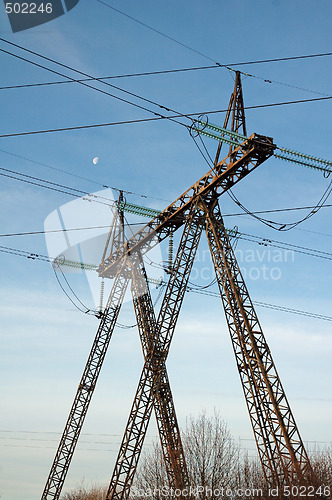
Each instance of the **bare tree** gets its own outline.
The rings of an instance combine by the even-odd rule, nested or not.
[[[197,498],[205,498],[207,489],[213,493],[208,496],[212,499],[219,497],[214,492],[224,488],[236,488],[239,466],[239,446],[235,444],[226,424],[217,413],[209,419],[204,411],[197,419],[191,418],[182,437],[189,478],[189,485],[194,491],[198,486],[202,491],[198,492]],[[142,463],[136,475],[135,489],[148,493],[148,497],[154,500],[163,496],[161,492],[163,487],[168,488],[168,482],[161,449],[159,444],[155,444],[152,452],[146,452],[142,458]]]
[[[226,424],[217,413],[211,418],[207,417],[205,411],[196,419],[191,418],[183,438],[184,448],[187,464],[190,483],[193,487],[200,486],[214,491],[223,488],[233,488],[236,486],[238,465],[239,463],[239,446],[235,444]]]

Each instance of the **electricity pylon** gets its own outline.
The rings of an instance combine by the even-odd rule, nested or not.
[[[170,484],[186,486],[187,478],[184,456],[165,364],[202,232],[206,233],[239,373],[267,485],[283,485],[306,484],[312,475],[310,463],[264,336],[225,229],[218,203],[219,197],[271,156],[276,148],[271,138],[253,134],[237,146],[231,147],[227,157],[219,162],[220,142],[213,168],[150,222],[127,241],[116,240],[109,251],[105,250],[98,274],[105,278],[114,278],[113,287],[103,315],[92,350],[79,387],[42,499],[58,499],[75,447],[128,284],[131,279],[133,300],[144,356],[144,365],[106,498],[120,500],[128,497],[142,448],[153,406],[155,411]],[[174,262],[171,268],[162,304],[157,319],[154,312],[143,262],[144,254],[155,245],[171,235],[183,226],[183,232]],[[225,123],[232,117],[232,130],[237,131],[241,128],[246,136],[246,130],[240,73],[236,73],[235,85]]]

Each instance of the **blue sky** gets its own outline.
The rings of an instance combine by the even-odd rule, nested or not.
[[[50,264],[1,253],[1,282],[0,289],[2,392],[0,443],[0,493],[4,500],[34,499],[40,496],[99,321],[76,310],[60,289]],[[126,197],[130,202],[162,209],[209,169],[185,128],[164,119],[156,122],[1,138],[0,151],[1,167],[17,171],[93,193],[106,184],[137,193]],[[202,2],[105,1],[109,4],[219,62],[229,64],[238,62],[330,52],[331,3],[326,0]],[[0,10],[0,37],[96,77],[214,64],[210,61],[93,0],[82,0],[66,15],[34,29],[12,35],[2,4]],[[251,430],[220,300],[191,293],[187,294],[169,356],[168,368],[181,427],[185,428],[186,418],[204,409],[211,415],[216,408],[245,448],[254,453]],[[323,446],[332,441],[330,380],[332,343],[329,322],[257,307],[258,314],[301,433],[310,450],[317,441]],[[71,488],[81,481],[108,483],[142,364],[142,356],[136,329],[116,329],[64,488]],[[1,134],[148,118],[151,114],[77,84],[58,85],[1,91]],[[237,250],[252,299],[329,316],[331,295],[329,261],[299,253],[277,255],[277,249],[239,240]],[[185,114],[227,108],[235,76],[224,68],[156,76],[113,79],[111,83]],[[330,57],[238,67],[254,76],[242,76],[245,105],[249,106],[332,95]],[[330,160],[330,101],[247,110],[247,133],[257,132],[274,138],[275,144]],[[233,189],[240,201],[252,211],[315,205],[330,182],[317,172],[271,158]],[[73,198],[1,176],[1,234],[43,230],[45,217]],[[322,208],[315,216],[289,232],[277,232],[248,216],[225,217],[226,224],[247,233],[327,252],[331,251],[331,226],[328,208]],[[1,52],[1,87],[61,80],[58,76]],[[44,234],[29,236],[1,237],[1,245],[46,255],[47,251]],[[196,282],[205,285],[213,277],[205,242],[201,244],[194,271]],[[85,276],[67,275],[76,294],[89,307],[94,307]],[[273,221],[296,222],[307,211],[270,214]],[[224,214],[241,212],[226,194],[219,200]],[[130,302],[123,306],[120,322],[130,325],[135,321]],[[38,59],[0,41],[0,48],[40,63]],[[43,61],[46,66],[76,79],[78,74]],[[152,420],[147,439],[147,450],[157,432]],[[217,142],[205,139],[211,155],[215,153]],[[222,124],[224,113],[210,115],[211,121]],[[265,280],[261,269],[264,264],[268,270]],[[95,166],[91,160],[98,155],[99,161]],[[95,85],[113,93],[110,87]],[[129,215],[129,222],[140,222]]]

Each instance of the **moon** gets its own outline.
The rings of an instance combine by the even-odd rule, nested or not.
[[[98,162],[99,160],[99,157],[94,157],[92,161],[95,166]]]

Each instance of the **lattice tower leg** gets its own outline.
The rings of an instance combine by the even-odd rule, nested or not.
[[[154,403],[154,407],[163,454],[168,478],[169,482],[169,486],[182,490],[188,485],[188,476],[181,438],[174,403],[167,372],[165,365],[162,370]],[[133,270],[132,290],[134,307],[143,351],[145,360],[154,347],[153,342],[156,329],[156,319],[143,261],[141,258]]]
[[[312,468],[272,358],[271,353],[263,333],[224,226],[219,207],[216,203],[213,210],[206,209],[207,217],[206,231],[213,263],[229,329],[236,360],[260,458],[266,480],[269,485],[290,486],[298,484],[308,484],[313,478]]]
[[[107,499],[125,499],[129,494],[146,433],[153,405],[161,375],[163,371],[179,313],[202,230],[202,221],[200,212],[193,203],[185,225],[173,268],[173,272],[170,276],[161,307],[158,318],[153,350],[149,352],[146,358],[123,439],[122,441],[107,495]]]
[[[60,495],[70,464],[84,421],[111,338],[119,313],[127,287],[129,280],[129,270],[125,271],[125,259],[123,263],[119,268],[107,303],[99,325],[98,330],[75,397],[65,428],[63,432],[57,452],[42,495],[42,500],[59,499]]]

